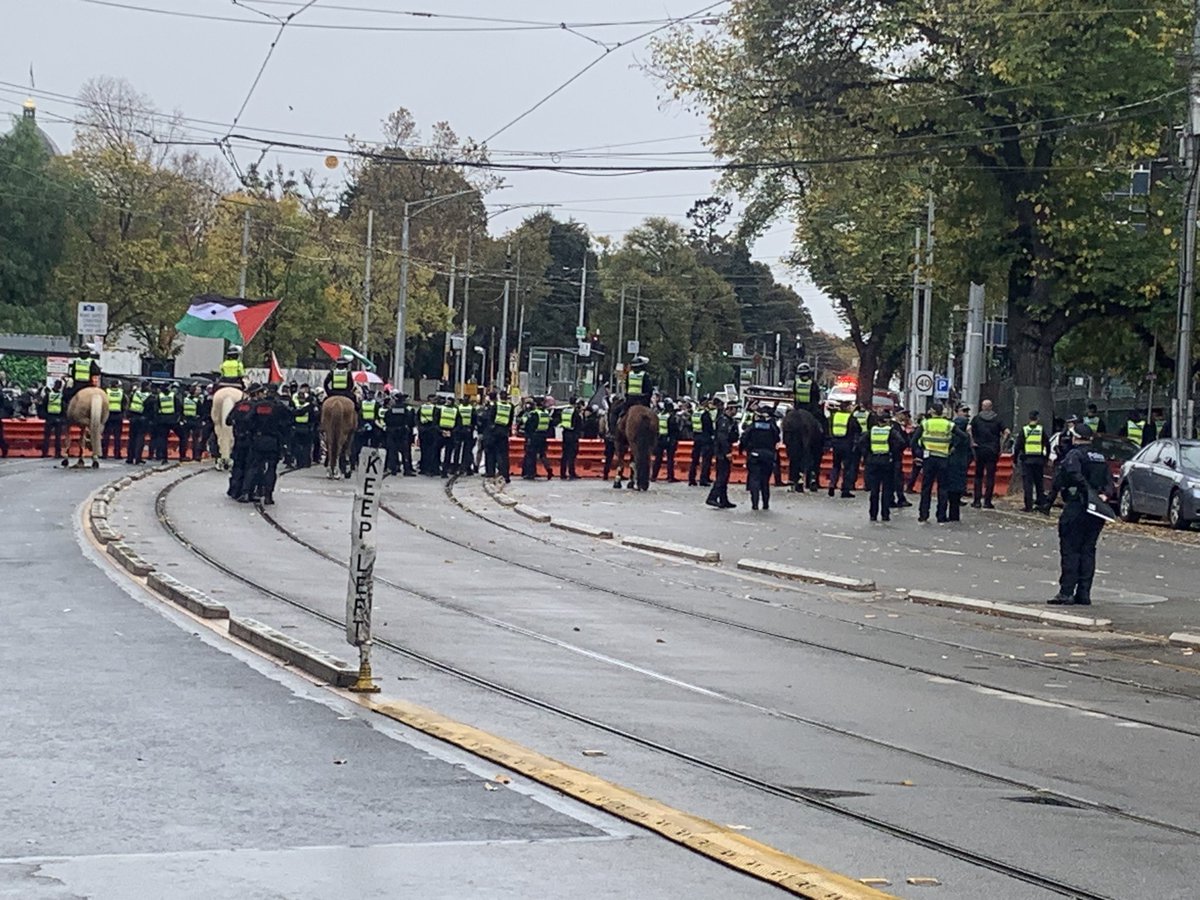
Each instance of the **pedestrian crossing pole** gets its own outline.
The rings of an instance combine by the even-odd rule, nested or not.
[[[376,557],[376,543],[375,532],[383,473],[383,452],[378,448],[364,448],[360,464],[361,476],[356,486],[351,522],[351,546],[346,604],[346,638],[348,643],[359,648],[359,670],[356,682],[349,690],[362,693],[373,693],[381,690],[372,679],[370,653],[372,640],[373,574]]]

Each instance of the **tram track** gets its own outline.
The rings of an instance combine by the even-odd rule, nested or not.
[[[1033,871],[841,805],[814,794],[768,782],[753,775],[638,734],[472,672],[377,635],[375,645],[464,682],[662,754],[764,793],[849,819],[886,834],[1067,897],[1094,898],[1105,896]],[[938,765],[1009,787],[1062,800],[1069,804],[1146,826],[1200,839],[1200,831],[1130,813],[1113,806],[1040,789],[1033,785],[947,760],[804,717],[724,695],[716,698],[750,707],[763,714],[776,716]],[[191,553],[224,574],[266,595],[340,630],[344,625],[340,618],[266,586],[212,556],[187,538],[168,516],[167,501],[174,487],[198,473],[185,476],[160,490],[155,499],[155,510],[162,528]],[[409,586],[377,576],[377,583],[520,635],[571,649],[577,649],[549,636],[487,616]],[[290,531],[263,510],[263,520],[306,550],[344,569],[344,563]]]

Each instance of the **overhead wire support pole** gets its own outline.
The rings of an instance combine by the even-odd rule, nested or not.
[[[404,392],[406,341],[408,279],[409,271],[410,215],[410,203],[406,200],[403,207],[399,288],[398,299],[396,333],[394,344],[393,369],[393,388]]]
[[[1184,147],[1187,177],[1184,216],[1184,234],[1180,270],[1175,399],[1172,404],[1172,435],[1189,440],[1194,434],[1192,387],[1192,347],[1194,336],[1194,306],[1197,240],[1197,212],[1200,205],[1200,92],[1200,3],[1194,11],[1193,43],[1189,66],[1189,105]]]
[[[921,340],[921,364],[924,369],[932,369],[931,349],[930,345],[933,297],[934,218],[935,214],[933,192],[930,188],[928,195],[925,245],[924,294],[925,294]]]
[[[241,252],[241,266],[239,282],[239,298],[246,299],[249,241],[250,219],[250,211],[248,208],[244,213]]]
[[[921,308],[921,228],[917,227],[915,231],[911,326],[910,331],[908,372],[909,400],[910,410],[915,414],[918,410],[919,399],[915,381],[917,371],[921,370],[920,349],[920,331],[922,319]]]
[[[365,358],[368,354],[370,318],[373,240],[373,210],[368,210],[367,237],[363,291],[363,320],[360,351]]]
[[[508,344],[508,321],[510,301],[510,277],[512,269],[511,242],[507,245],[505,266],[506,267],[503,291],[503,302],[498,360],[493,358],[493,367],[496,372],[496,385],[499,390],[505,390],[507,386]]]
[[[442,374],[441,378],[444,383],[450,381],[453,356],[451,334],[455,309],[455,287],[457,278],[456,269],[456,255],[452,254],[449,278],[447,305],[448,310],[447,327],[444,340]]]

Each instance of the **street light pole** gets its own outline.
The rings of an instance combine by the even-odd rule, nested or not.
[[[496,385],[499,390],[505,390],[507,386],[507,362],[508,358],[507,345],[509,305],[510,298],[511,242],[506,251],[506,271],[504,285],[500,340],[498,360],[493,359],[493,367],[497,370]]]
[[[403,207],[403,214],[401,244],[400,275],[397,316],[397,325],[394,346],[393,375],[393,385],[396,390],[404,391],[406,342],[406,329],[409,263],[410,219],[410,203],[406,200]]]
[[[580,290],[579,305],[578,329],[584,329],[585,325],[585,296],[587,277],[587,250],[585,246]],[[578,339],[583,341],[583,338]]]
[[[1187,180],[1184,215],[1184,236],[1181,259],[1178,320],[1178,345],[1176,359],[1176,395],[1172,407],[1172,436],[1189,440],[1193,436],[1192,383],[1191,363],[1194,334],[1194,305],[1198,202],[1200,198],[1200,94],[1200,13],[1195,18],[1189,80],[1190,91],[1187,126],[1184,139]]]
[[[363,308],[363,323],[360,350],[365,358],[368,354],[369,324],[370,315],[372,264],[373,242],[373,210],[368,210],[367,240],[363,292],[364,303]]]

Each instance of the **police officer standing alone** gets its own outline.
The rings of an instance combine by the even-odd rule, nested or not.
[[[891,411],[885,408],[880,413],[876,422],[872,424],[863,438],[866,462],[866,485],[869,492],[869,518],[873,523],[879,518],[889,522],[895,489],[895,475],[898,461],[902,459],[908,441],[900,427],[892,422]]]
[[[732,465],[731,456],[734,448],[738,441],[738,426],[736,421],[737,407],[735,402],[730,401],[723,412],[718,413],[714,425],[714,444],[715,478],[706,501],[707,505],[715,508],[729,509],[737,506],[728,499],[728,486]]]
[[[771,482],[776,460],[777,448],[781,438],[772,409],[761,405],[756,409],[754,420],[742,434],[739,445],[747,457],[747,489],[750,493],[752,509],[758,511],[761,498],[762,510],[769,510]]]
[[[1104,455],[1091,448],[1093,432],[1084,422],[1073,426],[1073,446],[1056,471],[1055,486],[1064,492],[1064,508],[1058,524],[1060,547],[1060,579],[1058,593],[1047,602],[1053,605],[1091,605],[1090,597],[1095,571],[1097,543],[1104,525],[1110,517],[1106,496],[1102,493],[1109,483],[1107,464]]]
[[[62,458],[62,440],[65,424],[65,404],[62,380],[55,380],[51,388],[43,392],[43,398],[40,404],[43,423],[43,434],[41,452],[42,458],[47,458],[49,453],[49,443],[52,437],[54,442],[55,458]]]
[[[1029,422],[1020,430],[1015,450],[1020,461],[1024,496],[1024,511],[1030,512],[1034,511],[1036,493],[1036,508],[1043,510],[1048,508],[1044,490],[1044,472],[1045,462],[1048,452],[1048,438],[1039,419],[1039,411],[1032,411],[1029,416]]]

